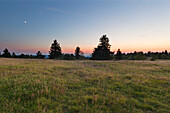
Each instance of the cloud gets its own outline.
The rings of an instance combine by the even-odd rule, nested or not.
[[[85,15],[71,12],[66,11],[59,9],[51,7],[45,7],[46,10],[55,12],[69,15],[78,16],[85,16]]]

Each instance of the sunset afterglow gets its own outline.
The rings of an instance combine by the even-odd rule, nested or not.
[[[36,1],[37,2],[29,1],[18,1],[14,2],[6,1],[0,1],[0,16],[1,14],[0,23],[0,51],[2,52],[4,48],[8,48],[11,52],[22,53],[34,54],[40,50],[44,54],[48,54],[52,42],[55,38],[60,43],[63,53],[74,53],[77,46],[86,54],[91,54],[99,42],[99,38],[103,35],[106,34],[110,40],[111,47],[111,51],[116,51],[120,48],[122,52],[145,51],[143,52],[154,51],[159,51],[170,50],[170,7],[170,1],[166,0],[111,0],[87,1],[81,0],[79,1],[42,1],[44,2]]]

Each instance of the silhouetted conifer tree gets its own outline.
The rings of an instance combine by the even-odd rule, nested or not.
[[[5,52],[1,55],[4,57],[11,57],[11,55],[7,48],[4,48],[6,49],[2,52]]]
[[[42,54],[39,50],[36,54],[36,58],[40,58],[41,59],[45,57],[46,56],[42,55]]]
[[[49,53],[49,58],[52,59],[58,58],[62,55],[61,50],[60,44],[56,41],[58,40],[54,40],[54,41],[51,46]]]
[[[20,56],[18,57],[23,58],[25,57],[25,56],[22,52]]]
[[[150,50],[149,52],[148,50],[147,57],[151,57],[152,54]]]
[[[112,53],[110,51],[110,47],[111,45],[109,43],[109,38],[105,35],[103,35],[100,39],[100,43],[97,48],[95,48],[92,54],[92,59],[99,60],[108,60],[112,58],[111,55]]]
[[[116,60],[122,60],[122,54],[119,48],[116,55]]]
[[[36,54],[37,56],[41,56],[42,54],[39,50]]]
[[[75,53],[76,59],[79,59],[80,55],[80,47],[76,47]]]
[[[14,58],[16,58],[16,55],[14,51],[12,54],[13,59]]]
[[[135,50],[133,55],[135,55],[133,56],[137,55],[137,53]]]
[[[168,55],[168,53],[166,49],[165,51],[165,55]]]

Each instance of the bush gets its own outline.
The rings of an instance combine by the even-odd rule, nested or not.
[[[74,60],[75,58],[76,57],[72,54],[64,54],[63,59],[66,60]]]
[[[158,59],[158,56],[156,55],[152,55],[151,61],[154,61]]]
[[[170,59],[170,56],[169,56],[165,54],[159,54],[158,58],[161,59]]]
[[[144,60],[148,58],[143,54],[138,54],[134,56],[134,60]]]

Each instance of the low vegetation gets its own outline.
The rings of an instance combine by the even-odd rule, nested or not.
[[[166,113],[170,112],[170,105],[169,107],[170,99],[170,61],[100,61],[92,61],[86,60],[82,61],[78,60],[74,61],[52,60],[44,59],[16,59],[0,58],[0,112],[12,112],[16,113],[39,112],[82,112],[102,112],[127,113],[140,112],[138,113],[147,112],[155,112]]]

